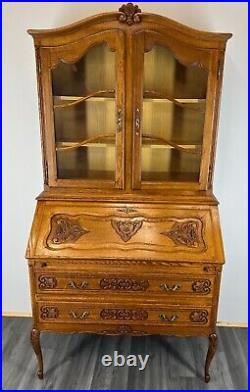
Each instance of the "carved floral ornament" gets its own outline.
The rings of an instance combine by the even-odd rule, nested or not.
[[[101,279],[100,283],[100,287],[104,290],[112,290],[127,291],[125,290],[132,291],[145,291],[149,288],[149,284],[148,280],[143,280],[127,278],[117,278],[113,277],[115,278],[105,278]]]
[[[129,3],[122,5],[119,9],[120,14],[118,18],[119,21],[123,23],[127,23],[129,25],[134,25],[132,24],[137,23],[141,22],[141,17],[140,12],[141,14],[141,9],[136,5],[135,5],[132,3]]]
[[[111,221],[112,226],[117,233],[124,242],[126,242],[130,240],[139,230],[142,226],[143,222],[143,218],[113,218]]]
[[[72,243],[79,239],[83,235],[88,233],[89,231],[81,226],[78,221],[66,215],[56,214],[51,219],[51,230],[47,239],[47,245],[59,245],[63,243]]]
[[[193,248],[197,248],[201,246],[205,247],[205,243],[202,234],[202,228],[203,226],[202,221],[194,219],[189,219],[182,222],[176,221],[170,230],[160,233],[165,235],[171,239],[176,245],[184,245]]]

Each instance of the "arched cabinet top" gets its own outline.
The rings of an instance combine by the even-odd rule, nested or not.
[[[75,42],[87,36],[104,30],[115,29],[120,29],[129,34],[137,31],[150,29],[167,35],[188,44],[198,48],[211,49],[225,49],[227,40],[231,38],[232,33],[216,33],[197,30],[165,17],[159,15],[142,12],[139,7],[131,3],[129,3],[120,7],[118,12],[105,13],[90,17],[69,25],[63,27],[52,29],[29,29],[28,32],[33,38],[36,46],[47,46],[51,47],[58,46]]]

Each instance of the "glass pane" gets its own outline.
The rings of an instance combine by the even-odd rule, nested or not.
[[[73,64],[60,63],[56,69],[52,71],[52,82],[54,106],[54,115],[56,146],[57,168],[57,178],[62,179],[82,179],[115,180],[115,129],[116,125],[115,90],[115,53],[110,51],[106,44],[100,44],[88,50],[86,54],[77,62]]]
[[[207,83],[208,74],[206,70],[197,66],[184,66],[176,59],[170,50],[162,46],[154,46],[152,50],[144,54],[144,88],[142,134],[142,155],[141,159],[142,175],[142,181],[178,181],[198,182],[199,178],[205,111]]]

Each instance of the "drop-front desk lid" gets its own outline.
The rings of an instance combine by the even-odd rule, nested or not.
[[[220,263],[224,262],[223,248],[217,206],[194,205],[138,204],[107,203],[68,201],[43,201],[39,200],[37,205],[26,254],[27,258],[55,258],[86,259],[93,258],[98,259],[102,258],[160,260]]]

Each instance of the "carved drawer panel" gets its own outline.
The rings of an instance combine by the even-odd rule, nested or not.
[[[61,292],[79,294],[96,291],[109,294],[114,293],[134,293],[138,294],[157,293],[161,293],[165,296],[178,296],[182,295],[201,296],[212,297],[214,289],[215,280],[215,276],[199,276],[189,277],[169,275],[161,276],[148,275],[144,273],[142,278],[136,275],[135,276],[99,274],[95,276],[88,274],[77,274],[61,272],[50,272],[36,272],[36,282],[37,292]]]
[[[126,258],[158,260],[175,260],[205,262],[223,262],[223,253],[218,240],[217,225],[212,223],[217,219],[216,211],[211,207],[191,207],[180,206],[176,208],[163,205],[143,207],[139,205],[128,206],[120,205],[115,206],[103,203],[102,205],[76,202],[73,204],[65,202],[58,203],[48,202],[40,208],[40,218],[41,226],[38,241],[31,243],[30,256],[38,257],[97,258],[109,258],[111,253],[113,258]]]
[[[114,304],[103,304],[72,302],[39,302],[38,305],[39,320],[42,324],[43,322],[64,323],[90,323],[94,322],[101,323],[116,323],[121,324],[125,322],[129,324],[138,323],[144,323],[158,325],[195,326],[210,326],[211,307],[204,308],[193,306],[186,307],[174,306],[163,306],[150,304],[146,305],[138,304],[133,306]]]

